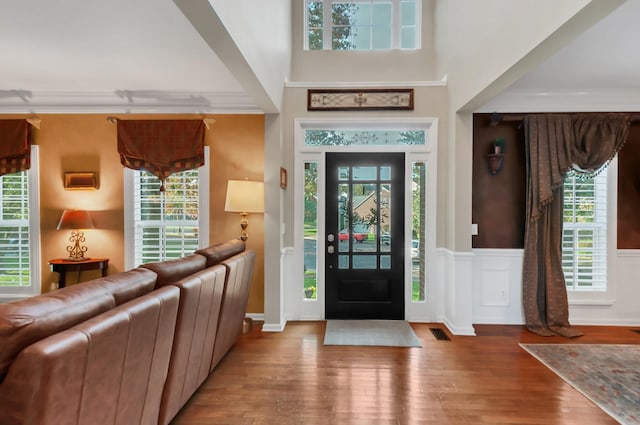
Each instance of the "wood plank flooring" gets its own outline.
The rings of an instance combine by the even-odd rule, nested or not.
[[[325,322],[289,322],[283,333],[262,333],[258,324],[248,333],[243,335],[213,373],[173,421],[172,425],[308,425],[325,424],[372,425],[473,424],[563,424],[597,425],[618,423],[599,408],[519,347],[517,343],[640,343],[640,335],[627,327],[579,327],[586,335],[572,340],[559,337],[539,337],[518,326],[476,325],[477,337],[450,336],[452,341],[437,341],[429,328],[444,326],[437,324],[411,324],[422,343],[423,348],[400,348],[323,346]]]

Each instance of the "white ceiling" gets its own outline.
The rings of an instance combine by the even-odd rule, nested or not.
[[[226,108],[248,110],[256,108],[243,89],[171,0],[114,0],[102,1],[68,0],[47,1],[37,0],[5,0],[0,9],[0,111],[10,105],[45,110],[57,103],[78,104],[98,110],[124,107],[127,111],[160,108],[166,105],[174,109],[209,111]]]
[[[120,0],[98,1],[74,0],[3,0],[0,15],[0,112],[152,112],[168,110],[175,112],[256,112],[258,108],[239,83],[221,62],[171,0]],[[640,97],[631,94],[640,94],[640,50],[636,44],[640,39],[640,0],[629,0],[540,66],[518,81],[481,109],[508,111],[548,108],[580,110],[600,106],[599,110],[640,110]],[[61,110],[61,105],[68,105],[67,110]]]
[[[628,0],[563,48],[545,62],[512,85],[483,107],[483,111],[558,111],[640,111],[640,50],[638,44],[640,40],[640,0]]]

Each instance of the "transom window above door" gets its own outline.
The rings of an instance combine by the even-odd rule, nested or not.
[[[305,0],[307,5],[305,11],[305,27],[306,31],[305,44],[305,50],[377,50],[400,49],[415,49],[420,48],[420,8],[421,0],[357,0],[345,1],[323,0]]]

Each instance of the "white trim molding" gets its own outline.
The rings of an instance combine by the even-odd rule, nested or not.
[[[454,335],[460,335],[475,336],[475,330],[473,326],[472,315],[473,302],[472,281],[472,267],[473,253],[469,252],[456,252],[446,249],[442,249],[445,256],[443,292],[444,298],[444,312],[441,320]]]
[[[386,82],[380,81],[379,82],[373,81],[331,82],[327,81],[289,81],[285,82],[285,88],[317,88],[321,89],[340,88],[402,88],[425,87],[447,87],[447,81],[446,76],[440,80],[405,81]]]
[[[265,113],[247,94],[240,92],[186,92],[151,90],[126,90],[104,91],[38,91],[16,90],[0,90],[0,113],[122,113],[181,113],[260,114]]]

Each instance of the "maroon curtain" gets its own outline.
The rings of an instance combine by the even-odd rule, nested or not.
[[[14,120],[0,120],[0,176],[7,174],[28,170],[30,167],[30,150],[29,123],[23,119],[16,119]]]
[[[202,120],[118,120],[117,124],[118,134],[118,149],[122,163],[125,167],[137,170],[146,171],[158,177],[161,181],[161,191],[164,191],[164,181],[170,174],[200,167],[204,164],[204,141],[205,125]]]
[[[566,286],[561,261],[561,248],[563,224],[563,182],[568,171],[573,170],[580,173],[595,174],[613,158],[628,138],[630,118],[627,114],[549,114],[528,116],[524,118],[527,157],[527,198],[523,277],[523,303],[526,327],[533,332],[545,336],[558,334],[569,338],[583,334],[570,326]]]

